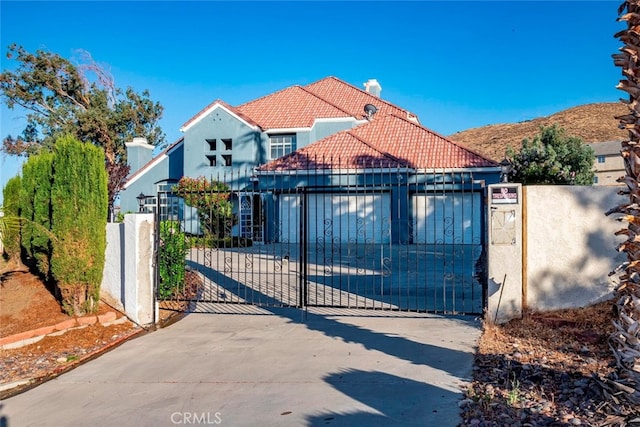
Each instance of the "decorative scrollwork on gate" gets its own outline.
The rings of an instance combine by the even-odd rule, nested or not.
[[[330,276],[333,274],[333,267],[332,263],[327,261],[327,257],[325,257],[325,263],[324,268],[323,270],[325,275]]]
[[[443,218],[443,235],[446,236],[453,236],[454,234],[454,221],[453,217],[449,216]]]
[[[229,273],[232,272],[232,257],[231,253],[226,252],[224,256],[224,271],[225,273]]]
[[[363,218],[357,218],[356,223],[356,236],[365,236],[366,232],[365,227],[365,219]]]
[[[213,260],[212,262],[213,256],[213,249],[204,248],[203,251],[204,261],[204,265],[209,268],[213,266]]]
[[[234,222],[233,218],[228,218],[223,221],[224,231],[224,236],[231,236],[232,228],[234,224]]]
[[[341,240],[339,236],[336,236],[332,238],[332,253],[335,255],[337,255],[341,253]]]
[[[330,239],[333,235],[333,220],[330,218],[325,218],[323,222],[324,225],[323,234],[325,237]]]
[[[391,258],[389,257],[384,257],[383,256],[381,265],[382,269],[382,276],[384,277],[388,277],[390,276],[392,272],[391,265]]]

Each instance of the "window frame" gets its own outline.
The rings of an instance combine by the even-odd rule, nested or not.
[[[297,134],[293,133],[291,134],[273,134],[269,135],[269,150],[270,160],[274,160],[292,153],[297,150]],[[278,151],[275,153],[280,155],[274,156],[274,149]],[[290,141],[286,141],[287,138],[290,138]]]

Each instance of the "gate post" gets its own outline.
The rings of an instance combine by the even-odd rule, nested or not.
[[[522,315],[523,303],[522,287],[523,221],[523,203],[524,199],[523,188],[521,184],[502,183],[489,185],[489,216],[487,258],[488,268],[488,280],[487,289],[488,295],[486,319],[489,323],[502,323]]]
[[[154,259],[155,233],[154,214],[131,214],[125,216],[124,222],[125,226],[124,257],[124,299],[123,304],[127,316],[135,322],[142,325],[152,324],[155,320],[155,297],[154,292],[155,282]]]
[[[302,189],[301,200],[301,205],[300,228],[299,233],[300,239],[300,248],[301,270],[299,287],[300,299],[300,307],[303,308],[308,305],[308,284],[307,280],[308,276],[308,220],[308,195],[306,189]]]

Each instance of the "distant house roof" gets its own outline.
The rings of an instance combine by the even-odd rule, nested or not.
[[[295,152],[272,161],[258,168],[262,171],[286,171],[310,169],[373,168],[406,167],[418,169],[444,169],[497,167],[498,164],[465,147],[434,132],[411,120],[392,114],[388,114],[354,128],[340,132],[315,142]]]
[[[589,146],[593,149],[596,156],[603,155],[620,155],[620,153],[622,146],[620,141],[607,141],[605,142],[599,142],[587,144]]]

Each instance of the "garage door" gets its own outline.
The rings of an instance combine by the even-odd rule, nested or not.
[[[391,237],[390,228],[390,197],[389,193],[356,195],[334,194],[308,194],[308,238],[310,243],[331,241],[338,242],[367,243],[388,243]],[[300,224],[299,220],[300,210],[300,195],[282,195],[281,199],[280,208],[281,241],[299,242]]]
[[[481,197],[479,193],[451,193],[436,195],[416,195],[412,196],[413,216],[414,243],[473,244],[481,241],[482,213]]]

